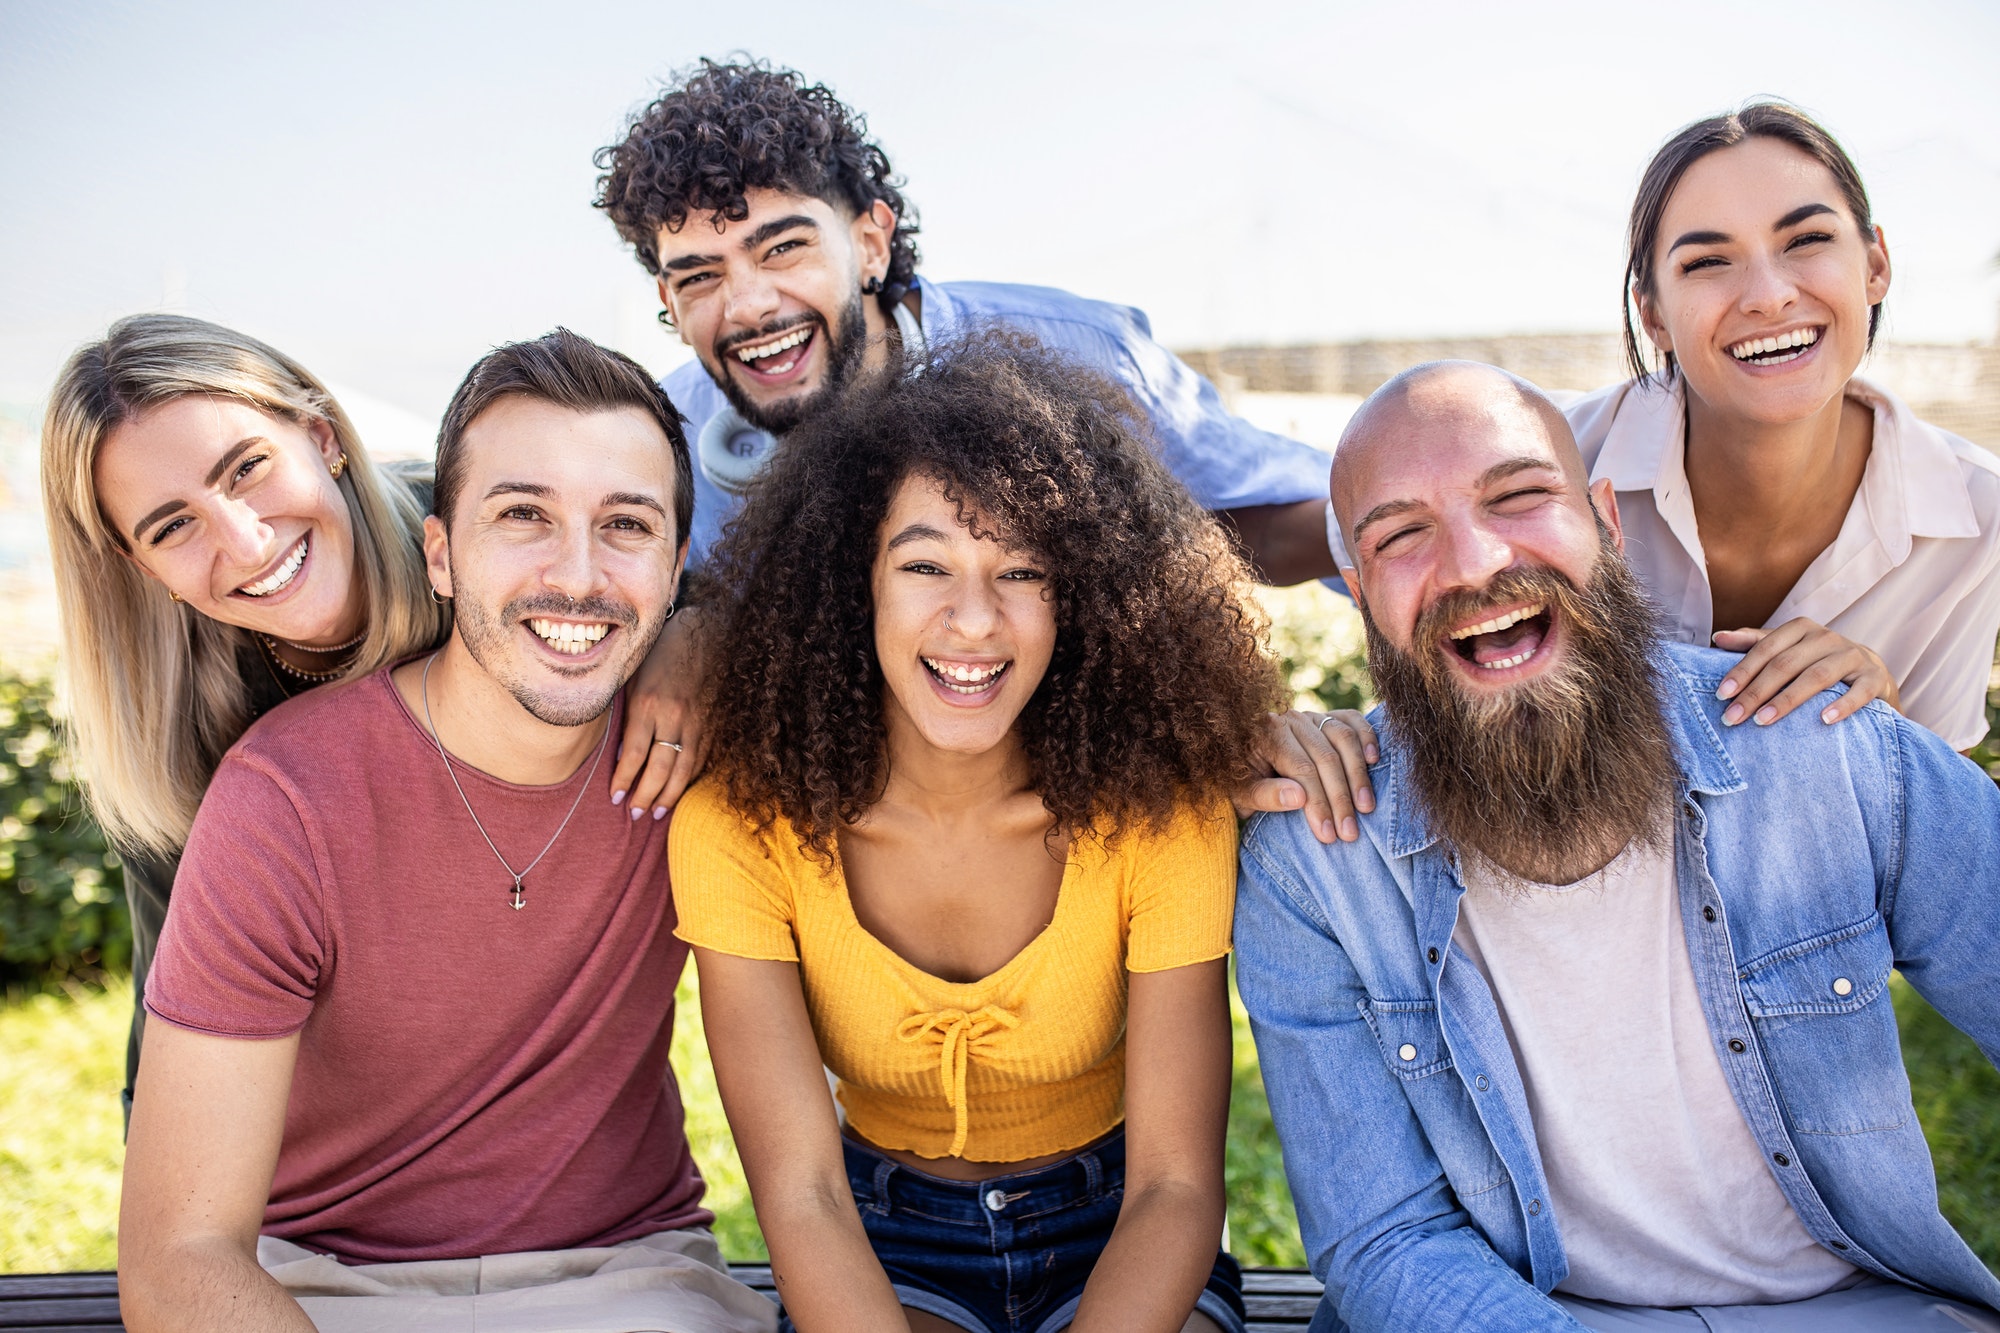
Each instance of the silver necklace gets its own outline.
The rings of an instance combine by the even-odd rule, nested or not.
[[[602,756],[609,734],[609,716],[589,770],[568,812],[542,851],[523,869],[515,871],[486,832],[457,778],[453,764],[439,737],[432,715],[428,697],[428,674],[437,655],[435,651],[426,661],[421,680],[420,691],[431,736],[444,764],[451,781],[481,837],[513,881],[510,897],[510,906],[517,911],[526,905],[524,878],[551,850],[573,816],[590,784]]]
[[[317,647],[267,635],[263,637],[301,652],[318,655],[330,655],[340,653],[358,646],[366,637],[366,630],[343,643],[325,647]]]

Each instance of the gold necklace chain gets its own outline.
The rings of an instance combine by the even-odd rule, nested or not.
[[[329,669],[319,670],[298,667],[286,661],[278,651],[279,640],[268,634],[257,632],[256,637],[271,660],[280,670],[296,679],[313,684],[325,683],[341,676],[347,669],[345,665],[336,666]]]

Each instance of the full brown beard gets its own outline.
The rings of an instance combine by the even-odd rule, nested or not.
[[[1364,609],[1370,666],[1429,828],[1452,847],[1480,854],[1522,879],[1565,885],[1597,870],[1630,844],[1658,846],[1665,840],[1679,781],[1661,698],[1654,611],[1621,554],[1607,540],[1586,589],[1549,567],[1510,568],[1481,590],[1449,593],[1421,614],[1409,654],[1390,644]],[[1544,676],[1492,696],[1474,697],[1443,654],[1456,652],[1447,632],[1488,608],[1522,602],[1545,602],[1552,614],[1550,637],[1563,636],[1564,660]]]

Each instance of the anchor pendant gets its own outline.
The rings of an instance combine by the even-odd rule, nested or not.
[[[510,898],[510,904],[513,909],[518,911],[525,906],[525,890],[521,880],[516,877]]]

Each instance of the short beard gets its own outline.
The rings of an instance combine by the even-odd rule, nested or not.
[[[857,290],[833,329],[826,328],[823,320],[812,318],[771,324],[748,339],[737,339],[736,347],[804,323],[821,323],[820,336],[826,340],[826,365],[821,386],[806,394],[785,398],[761,406],[751,400],[727,367],[733,351],[717,354],[723,369],[718,384],[732,407],[750,426],[780,437],[822,409],[856,376],[862,365],[867,338],[865,311],[862,294]]]
[[[1389,644],[1363,607],[1371,669],[1430,830],[1454,848],[1478,853],[1516,876],[1539,883],[1568,884],[1599,869],[1628,845],[1664,846],[1680,781],[1663,708],[1655,613],[1621,554],[1604,535],[1600,560],[1587,589],[1545,566],[1505,571],[1481,591],[1449,594],[1424,612],[1415,630],[1413,654]],[[1544,601],[1554,613],[1551,631],[1565,638],[1565,660],[1551,674],[1491,698],[1472,697],[1442,654],[1450,651],[1448,629],[1489,606]]]
[[[476,664],[533,717],[552,726],[579,727],[603,716],[664,625],[664,613],[643,629],[637,611],[629,605],[600,598],[572,600],[552,595],[517,598],[493,614],[474,596],[453,567],[454,588],[461,594],[454,599],[455,632]],[[520,648],[511,642],[511,630],[526,618],[537,615],[599,619],[617,624],[628,641],[620,661],[581,669],[577,674],[594,676],[599,686],[581,697],[533,687],[518,669]]]

